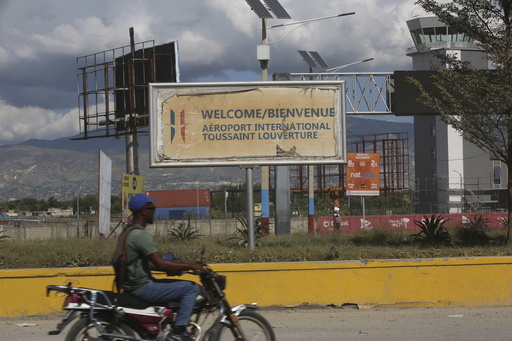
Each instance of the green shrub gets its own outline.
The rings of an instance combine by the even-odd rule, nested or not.
[[[442,216],[437,216],[434,214],[429,218],[425,216],[421,221],[415,220],[414,224],[420,228],[420,232],[412,235],[417,240],[429,243],[436,244],[451,244],[451,237],[445,225],[450,219],[446,219]]]
[[[248,247],[249,243],[249,231],[248,224],[245,218],[237,217],[238,222],[241,224],[241,227],[238,227],[233,236],[228,239],[230,240],[235,240],[238,246]],[[262,218],[257,218],[254,223],[254,242],[255,246],[259,246],[259,240],[265,236],[264,231],[269,227],[262,223]]]
[[[489,240],[489,236],[487,234],[489,228],[488,226],[489,220],[485,218],[481,215],[477,215],[469,217],[469,221],[460,225],[457,230],[457,237],[462,241],[471,244],[476,245],[480,245],[487,244]]]
[[[402,230],[396,231],[374,229],[369,231],[365,230],[359,232],[359,233],[351,235],[351,242],[357,245],[402,245],[408,242],[409,238]]]
[[[176,241],[167,236],[155,237],[156,248],[161,252],[174,252],[177,260],[190,263],[196,262],[201,259],[199,252],[203,245],[207,248],[203,260],[210,264],[223,263],[279,262],[356,260],[389,259],[432,258],[494,256],[512,256],[512,250],[507,243],[507,229],[491,229],[487,232],[489,242],[476,245],[463,242],[454,236],[451,244],[438,243],[434,244],[416,242],[407,231],[361,231],[349,234],[315,235],[304,234],[282,235],[270,235],[259,239],[259,247],[254,250],[238,246],[227,236],[220,235],[199,237],[195,239]],[[90,267],[101,266],[110,266],[110,261],[115,245],[115,238],[70,238],[52,240],[19,242],[8,239],[0,243],[0,269],[49,268],[84,266]]]
[[[331,247],[329,250],[327,257],[328,260],[336,260],[340,258],[340,253],[339,249],[335,246],[331,246]]]
[[[193,239],[196,239],[200,237],[199,231],[195,228],[191,227],[190,222],[186,225],[185,223],[181,223],[176,227],[171,229],[168,233],[169,238],[172,240],[177,241],[181,241]]]
[[[70,255],[67,255],[61,259],[61,267],[88,267],[93,261],[88,254],[78,253]]]

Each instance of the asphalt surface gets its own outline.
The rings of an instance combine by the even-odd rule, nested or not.
[[[366,340],[392,341],[401,340],[429,341],[436,340],[478,341],[489,340],[497,341],[512,340],[512,307],[459,307],[437,308],[379,308],[359,309],[355,307],[309,307],[287,308],[262,308],[259,312],[270,321],[274,328],[278,340],[355,340],[359,341]],[[0,340],[64,340],[65,334],[50,336],[46,333],[55,327],[63,315],[47,315],[0,319]]]

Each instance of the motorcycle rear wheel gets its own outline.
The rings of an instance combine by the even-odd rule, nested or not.
[[[262,316],[256,312],[249,310],[243,310],[238,317],[239,323],[239,327],[246,338],[245,341],[275,341],[275,334],[269,322]],[[236,340],[229,326],[225,324],[221,324],[216,327],[210,337],[210,341],[221,341]]]
[[[102,337],[98,331],[88,318],[84,317],[79,319],[70,329],[66,336],[65,341],[86,341],[91,338],[95,338],[99,339]],[[133,336],[134,334],[133,330],[126,325],[125,324],[113,325],[99,318],[98,319],[100,322],[109,333],[122,335]],[[116,340],[123,340],[115,338],[116,339],[108,339],[113,341]]]

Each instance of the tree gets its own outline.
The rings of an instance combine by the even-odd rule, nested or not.
[[[76,214],[77,210],[79,213],[83,215],[83,214],[87,215],[91,214],[91,210],[97,210],[98,206],[98,199],[96,195],[92,194],[88,194],[83,197],[78,197],[73,207]],[[76,206],[79,205],[78,207]]]
[[[48,207],[51,208],[58,208],[59,206],[59,202],[55,197],[51,196],[48,199],[47,204],[48,202]]]
[[[121,196],[119,196],[111,195],[111,214],[118,214],[118,215],[122,213],[122,207],[121,209],[122,203]]]
[[[424,10],[435,15],[443,22],[456,30],[473,38],[486,53],[494,66],[494,70],[479,70],[472,68],[471,63],[458,61],[456,56],[437,55],[445,64],[447,68],[435,67],[434,82],[434,89],[426,89],[418,81],[412,81],[420,91],[420,102],[436,110],[445,122],[453,127],[467,140],[506,164],[508,168],[507,182],[508,196],[508,243],[512,246],[512,114],[512,0],[456,0],[444,3],[431,0],[418,0],[417,2]]]

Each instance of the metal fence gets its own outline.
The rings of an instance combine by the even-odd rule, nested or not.
[[[508,195],[506,187],[496,179],[479,177],[480,178],[434,178],[416,179],[414,187],[415,199],[415,213],[468,213],[503,212],[507,211]]]

